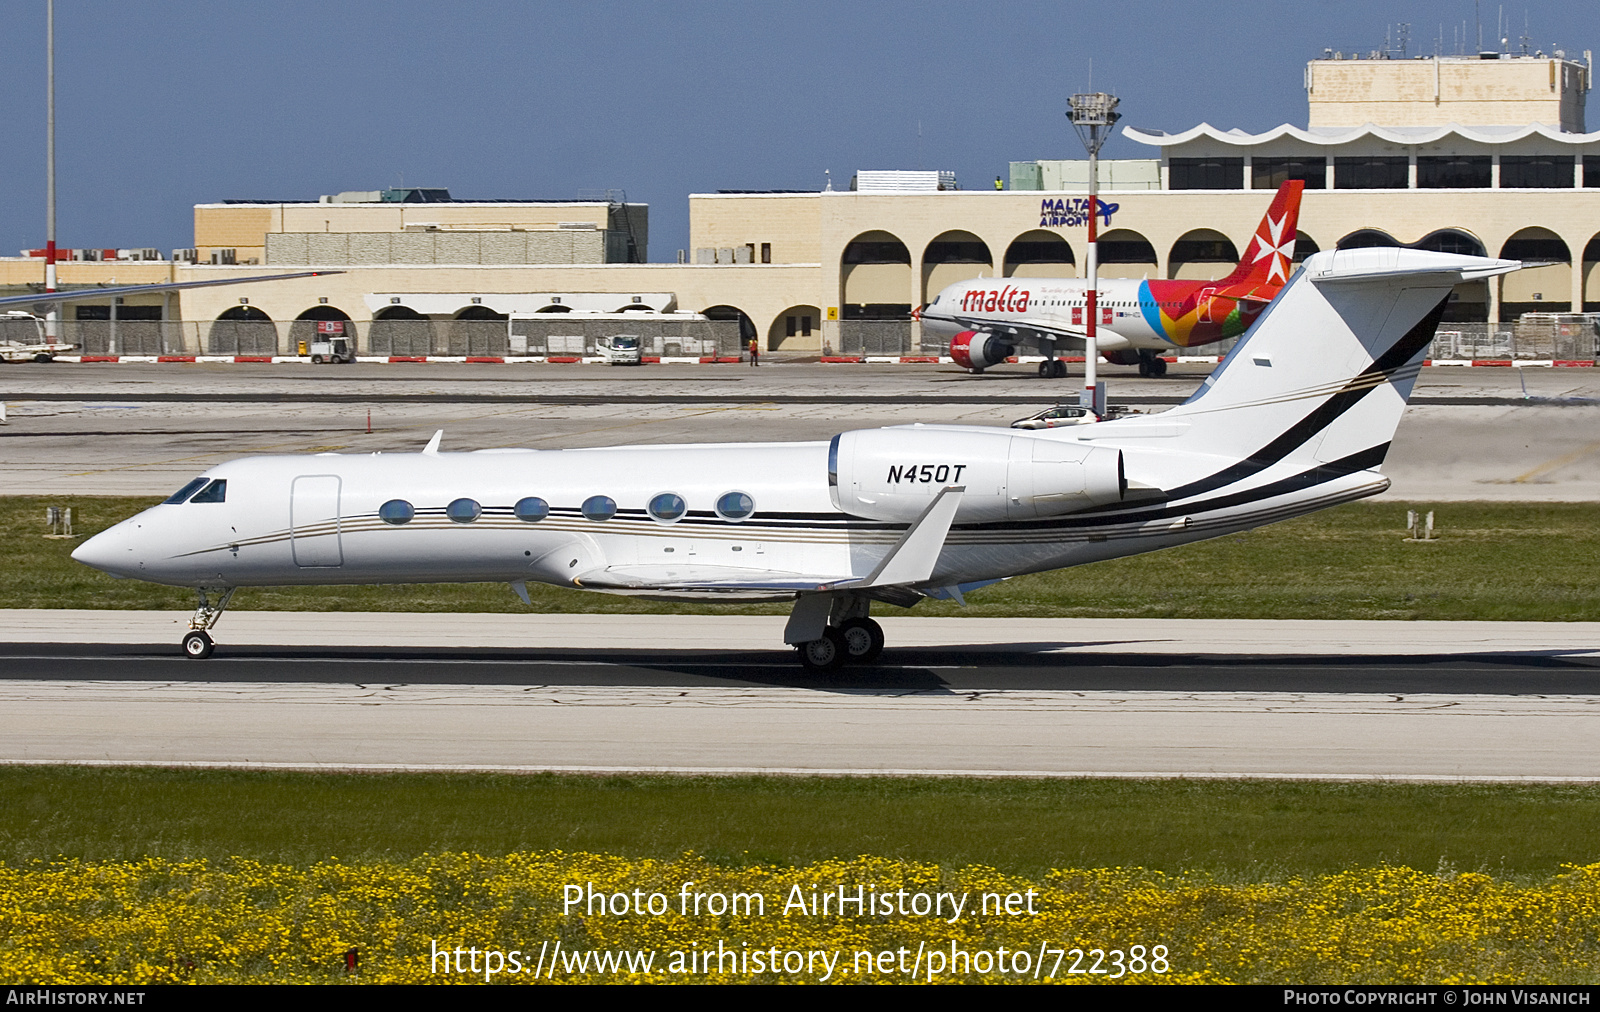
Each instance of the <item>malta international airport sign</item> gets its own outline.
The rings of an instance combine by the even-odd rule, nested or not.
[[[1047,198],[1041,200],[1039,228],[1060,227],[1082,227],[1088,224],[1089,197]],[[1102,227],[1110,228],[1112,217],[1119,208],[1119,204],[1111,203],[1095,198],[1098,206],[1097,214],[1102,220]]]

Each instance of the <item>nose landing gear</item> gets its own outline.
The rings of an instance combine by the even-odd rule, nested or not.
[[[190,623],[191,631],[184,636],[182,646],[185,656],[191,659],[201,660],[211,657],[215,644],[209,632],[223,613],[237,588],[201,588],[196,588],[197,606]],[[212,595],[216,598],[213,604]]]

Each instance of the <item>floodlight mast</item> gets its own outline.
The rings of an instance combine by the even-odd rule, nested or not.
[[[56,258],[56,184],[55,161],[55,85],[54,62],[54,0],[47,0],[46,22],[47,36],[47,153],[47,226],[45,291],[55,293],[57,281]],[[48,338],[53,342],[56,337],[56,323],[59,305],[51,303],[46,316]]]
[[[1089,179],[1086,312],[1087,316],[1085,348],[1085,390],[1081,403],[1100,414],[1104,406],[1096,403],[1096,379],[1098,352],[1096,331],[1098,312],[1098,255],[1097,251],[1099,206],[1098,197],[1098,153],[1120,115],[1116,110],[1119,100],[1116,96],[1104,92],[1075,94],[1070,97],[1068,115],[1089,155]]]

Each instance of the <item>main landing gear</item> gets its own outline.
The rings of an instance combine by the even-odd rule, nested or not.
[[[1061,359],[1048,358],[1038,364],[1038,374],[1040,378],[1051,378],[1062,379],[1068,376],[1067,363]]]
[[[815,637],[795,643],[802,665],[809,673],[826,675],[835,673],[847,664],[872,664],[880,655],[886,642],[881,626],[867,615],[871,602],[863,597],[839,594],[835,595],[818,595],[809,601],[797,602],[796,611],[798,618],[804,605],[813,621],[825,615],[828,624],[813,630]]]
[[[878,658],[884,648],[885,638],[881,626],[869,617],[850,619],[840,627],[827,626],[819,638],[797,645],[803,668],[814,674],[834,674],[847,664],[871,664]]]
[[[191,631],[184,636],[182,645],[185,656],[191,659],[201,660],[211,657],[215,644],[209,632],[223,613],[237,588],[196,588],[197,604],[195,613],[190,623]]]
[[[1148,350],[1141,350],[1139,357],[1138,367],[1140,376],[1158,378],[1166,375],[1168,362],[1157,352]]]

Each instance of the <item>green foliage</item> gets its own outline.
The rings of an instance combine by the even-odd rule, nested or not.
[[[951,865],[983,864],[1033,876],[1057,867],[1139,866],[1167,871],[1200,870],[1241,881],[1325,873],[1386,863],[1430,872],[1445,868],[1514,877],[1551,875],[1564,863],[1600,862],[1600,789],[1593,786],[1485,785],[1086,779],[604,776],[460,774],[359,774],[75,767],[0,767],[0,865],[64,858],[99,860],[248,858],[304,865],[335,855],[344,860],[406,860],[429,852],[464,851],[493,856],[519,851],[582,850],[665,860],[690,850],[724,865],[797,864],[862,854]]]

